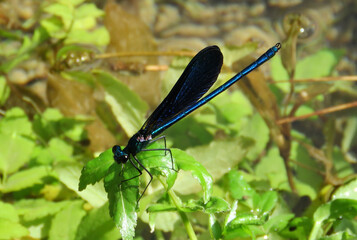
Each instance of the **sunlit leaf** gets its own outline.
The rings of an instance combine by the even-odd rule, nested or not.
[[[110,167],[108,175],[104,178],[105,188],[108,193],[109,203],[109,209],[110,215],[113,219],[116,225],[120,230],[121,235],[123,239],[131,239],[134,237],[136,224],[137,224],[137,215],[136,210],[139,191],[139,178],[134,176],[138,176],[138,171],[130,164],[125,164],[123,168],[120,164],[114,164]],[[133,179],[126,181],[122,181],[131,178]]]
[[[107,73],[101,71],[97,71],[96,74],[98,81],[105,89],[107,93],[106,100],[111,107],[114,114],[128,136],[134,135],[140,128],[144,121],[144,117],[146,113],[148,107],[146,103],[137,95],[133,92],[125,85]]]
[[[198,180],[204,192],[204,196],[203,199],[206,204],[209,200],[211,196],[212,192],[212,186],[213,182],[211,176],[203,166],[191,156],[184,152],[177,149],[171,149],[172,152],[175,157],[176,165],[177,163],[179,169],[186,171],[190,171],[192,174],[192,176]]]
[[[107,200],[103,185],[101,184],[97,184],[93,186],[86,186],[86,191],[79,191],[78,188],[81,170],[81,165],[74,163],[63,163],[55,165],[55,171],[57,172],[59,180],[64,184],[70,189],[74,191],[81,197],[93,206],[98,207],[102,206]]]
[[[75,239],[82,240],[94,240],[101,239],[106,240],[119,239],[120,235],[118,230],[115,226],[112,220],[109,215],[108,208],[108,204],[106,204],[101,207],[96,209],[91,210],[83,219],[78,227],[78,230]]]
[[[104,178],[107,174],[109,167],[114,164],[113,154],[111,150],[111,149],[108,150],[102,153],[96,158],[90,161],[83,167],[80,178],[79,185],[79,191],[81,191],[87,187],[87,185],[96,183],[97,182]]]
[[[85,212],[82,206],[84,202],[76,200],[78,201],[71,201],[71,203],[64,208],[55,215],[51,223],[51,228],[49,232],[49,239],[59,240],[66,239],[71,240],[71,239],[75,240],[77,229],[79,225],[81,220],[85,214]]]
[[[51,174],[50,168],[46,166],[37,166],[39,167],[35,167],[17,172],[10,176],[5,183],[2,190],[4,192],[11,192],[34,186],[36,184],[43,184],[43,178],[50,176]]]

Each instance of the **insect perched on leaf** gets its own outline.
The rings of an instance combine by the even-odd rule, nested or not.
[[[115,161],[119,164],[125,164],[128,160],[135,168],[139,174],[128,179],[124,179],[122,182],[128,181],[143,174],[139,167],[143,168],[150,175],[150,180],[138,200],[138,202],[153,179],[152,175],[138,159],[136,156],[140,151],[154,151],[163,150],[170,153],[173,169],[173,162],[170,149],[166,148],[166,141],[164,136],[158,137],[163,131],[212,99],[227,89],[233,84],[271,58],[277,53],[281,45],[278,43],[267,51],[254,62],[233,77],[225,83],[204,97],[202,97],[216,81],[221,69],[223,62],[223,56],[218,46],[210,46],[203,49],[191,60],[178,80],[167,96],[149,117],[139,131],[130,138],[127,145],[124,149],[117,145],[112,148]],[[160,149],[146,149],[146,145],[163,138],[165,141],[165,147]]]

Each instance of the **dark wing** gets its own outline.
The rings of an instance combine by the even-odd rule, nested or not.
[[[205,94],[214,83],[216,81],[221,69],[223,62],[223,56],[218,46],[209,46],[200,51],[190,62],[185,69],[183,73],[178,80],[167,96],[150,116],[142,127],[140,131],[143,135],[150,135],[156,129],[185,109],[193,105]]]

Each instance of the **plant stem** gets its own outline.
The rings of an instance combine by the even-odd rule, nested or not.
[[[192,226],[185,212],[181,211],[181,200],[176,195],[172,189],[168,190],[167,189],[167,185],[159,176],[159,180],[167,191],[170,198],[177,209],[178,212],[183,222],[190,240],[197,240],[197,236],[196,236]]]

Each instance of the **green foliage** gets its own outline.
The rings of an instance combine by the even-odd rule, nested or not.
[[[52,67],[67,61],[70,54],[85,52],[95,55],[98,51],[76,44],[90,44],[102,47],[109,43],[108,31],[98,23],[105,13],[93,4],[83,0],[56,0],[41,3],[38,15],[39,23],[26,32],[1,30],[0,34],[6,41],[1,44],[0,56],[7,60],[0,63],[0,105],[0,239],[129,239],[150,238],[145,235],[149,226],[158,239],[168,236],[172,239],[195,239],[197,234],[202,239],[320,239],[355,239],[357,235],[357,182],[352,163],[355,159],[353,149],[356,145],[357,123],[355,113],[330,115],[328,120],[319,117],[311,118],[314,128],[323,124],[324,142],[315,144],[314,134],[289,128],[289,135],[275,137],[285,129],[276,123],[285,113],[299,105],[295,115],[311,113],[339,94],[357,97],[355,89],[348,83],[331,83],[320,92],[306,84],[296,85],[295,104],[285,105],[283,100],[290,89],[288,84],[280,83],[266,88],[277,100],[268,102],[260,95],[256,102],[245,92],[231,89],[168,129],[166,142],[159,140],[149,145],[136,156],[145,169],[133,158],[125,164],[115,163],[111,149],[94,154],[87,144],[91,138],[89,124],[100,124],[122,145],[141,128],[150,107],[139,95],[117,77],[103,70],[61,72],[61,76],[90,88],[95,96],[94,113],[88,116],[65,117],[59,109],[51,108],[33,112],[26,107],[9,105],[13,89],[6,76],[26,60],[36,57],[48,62]],[[315,78],[333,75],[335,68],[344,54],[344,50],[322,49],[298,61],[296,66],[295,79]],[[237,47],[222,47],[226,68],[232,67],[241,59],[257,50],[257,44],[253,43]],[[190,59],[185,57],[176,57],[172,62],[163,79],[163,96],[171,89]],[[272,60],[271,73],[274,80],[287,80],[288,76],[278,56]],[[289,159],[284,158],[281,141],[291,141],[289,147]],[[232,74],[224,71],[215,85],[225,82]],[[303,90],[313,96],[305,102],[298,100]],[[275,109],[275,119],[269,119],[266,111]],[[272,107],[262,111],[259,105]],[[32,98],[26,104],[37,104]],[[152,183],[150,177],[146,170],[153,175]],[[256,86],[249,86],[256,92]],[[11,44],[19,46],[17,50]],[[296,189],[292,189],[291,180]]]
[[[96,27],[96,19],[104,15],[104,12],[96,7],[93,3],[81,3],[85,1],[63,1],[59,0],[52,3],[44,4],[43,9],[44,12],[50,14],[50,16],[45,18],[40,21],[42,27],[46,30],[50,37],[57,39],[64,39],[66,43],[70,44],[74,43],[104,45],[108,44],[109,40],[109,35],[104,27]],[[98,38],[98,35],[103,37]]]

